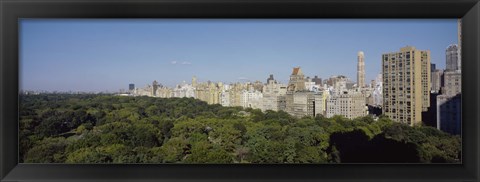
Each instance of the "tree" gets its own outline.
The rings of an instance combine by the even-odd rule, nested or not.
[[[163,156],[164,158],[164,162],[169,163],[173,163],[182,161],[184,157],[188,154],[190,154],[190,146],[186,140],[180,137],[176,137],[169,139],[161,148],[161,149],[165,155]]]
[[[213,145],[207,142],[203,141],[204,142],[198,142],[192,145],[191,152],[186,158],[184,162],[189,163],[212,163],[221,164],[232,163],[233,161],[233,155],[229,153],[221,147],[217,145]]]
[[[191,98],[123,97],[105,94],[41,94],[37,95],[20,95],[19,154],[22,162],[71,163],[283,163],[368,162],[457,163],[461,161],[461,136],[454,136],[431,127],[411,127],[405,124],[394,122],[386,116],[381,116],[376,120],[369,116],[350,119],[340,116],[329,118],[322,116],[296,118],[283,111],[261,111],[257,109],[237,107],[223,107],[217,104],[210,105],[203,101]]]
[[[63,137],[60,137],[56,138],[46,138],[40,141],[36,144],[26,153],[25,158],[25,162],[28,163],[63,163],[65,160],[65,153],[64,155],[65,148],[68,144],[68,143]]]

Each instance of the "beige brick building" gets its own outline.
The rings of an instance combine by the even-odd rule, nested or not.
[[[429,96],[431,80],[430,57],[430,51],[418,50],[414,47],[409,46],[401,48],[398,52],[387,53],[382,55],[383,90],[383,113],[393,120],[397,122],[408,124],[412,126],[421,124],[422,120],[422,111],[426,111],[430,105],[430,96]]]
[[[332,117],[336,115],[340,115],[350,119],[353,119],[359,117],[365,116],[369,113],[366,107],[366,102],[365,95],[359,92],[347,91],[342,92],[331,96],[327,99],[326,107],[327,107],[326,113],[326,117]]]

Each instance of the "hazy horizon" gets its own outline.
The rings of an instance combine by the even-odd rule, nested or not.
[[[274,74],[275,79],[283,83],[287,83],[293,67],[300,66],[306,76],[312,77],[316,75],[323,79],[336,75],[344,75],[356,83],[357,51],[363,51],[365,55],[366,80],[367,84],[381,72],[381,54],[398,51],[402,47],[409,45],[421,50],[431,50],[431,62],[441,69],[445,69],[445,49],[451,44],[457,44],[457,19],[407,20],[384,19],[352,20],[341,19],[293,20],[261,20],[153,19],[94,19],[21,19],[20,26],[20,89],[25,90],[66,91],[83,91],[87,92],[114,91],[128,88],[128,84],[134,83],[136,87],[143,87],[155,80],[168,87],[172,87],[185,81],[190,84],[192,76],[196,76],[200,82],[211,81],[228,83],[250,81],[266,81],[270,74]]]

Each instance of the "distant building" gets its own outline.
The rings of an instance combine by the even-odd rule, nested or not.
[[[323,115],[323,108],[325,104],[323,102],[322,92],[318,93],[306,91],[298,91],[300,92],[288,93],[285,96],[286,112],[294,116],[299,118],[305,116],[313,116],[313,117],[319,114]]]
[[[166,87],[162,87],[164,86],[160,87],[156,90],[156,97],[165,98],[171,98],[175,96],[174,91],[173,89]]]
[[[457,135],[461,133],[461,121],[462,117],[461,116],[462,112],[461,101],[461,94],[460,94],[453,96],[443,95],[439,95],[437,98],[437,129],[447,132],[454,135]]]
[[[192,79],[192,88],[193,86],[193,82],[197,86],[193,88],[194,90],[194,94],[195,98],[206,102],[209,104],[220,104],[220,96],[222,92],[223,88],[223,84],[221,82],[217,83],[212,82],[210,81],[202,83],[196,83],[196,77],[195,79],[195,83]]]
[[[197,80],[196,76],[193,76],[192,79],[192,85],[194,88],[197,87]]]
[[[370,83],[369,88],[373,88],[371,89],[375,88],[376,82],[376,80],[371,80]]]
[[[259,81],[255,81],[254,83],[248,85],[251,87],[255,90],[260,91],[260,93],[263,89],[264,85],[263,83]]]
[[[462,53],[462,19],[460,19],[462,18],[458,19],[457,28],[457,32],[458,48],[458,69],[461,70],[462,62],[462,55],[461,57]]]
[[[140,96],[148,96],[152,97],[153,95],[152,86],[148,85],[146,87],[142,88],[136,88],[134,94]]]
[[[247,86],[246,84],[236,83],[231,85],[230,84],[228,92],[229,94],[229,102],[230,106],[243,106],[242,98],[244,89],[245,90],[247,90]]]
[[[461,114],[461,71],[457,70],[458,71],[445,71],[444,76],[444,86],[442,90],[442,95],[437,96],[437,128],[443,131],[453,134],[460,134],[461,130],[461,123],[462,119]]]
[[[461,71],[445,71],[444,74],[444,91],[441,93],[443,94],[452,96],[461,93],[461,75],[462,77]]]
[[[187,84],[184,82],[183,84],[179,85],[176,86],[173,90],[174,97],[181,97],[179,98],[186,97],[190,97],[195,98],[195,88],[191,85]]]
[[[340,75],[336,76],[332,76],[323,82],[329,86],[336,87],[337,83],[337,82],[341,81],[339,82],[345,82],[344,84],[346,88],[347,77],[343,75]]]
[[[267,85],[270,81],[275,81],[273,75],[274,74],[270,74],[269,78],[267,78],[267,83],[266,81]]]
[[[228,91],[224,91],[226,92],[222,92],[220,95],[220,104],[225,107],[231,106],[230,105],[230,95]]]
[[[383,87],[382,74],[378,74],[376,79],[374,89],[372,93],[373,101],[373,105],[376,106],[382,107],[383,105]]]
[[[345,86],[347,90],[354,89],[354,88],[356,84],[358,89],[359,87],[356,83],[347,81],[345,84]]]
[[[312,82],[314,81],[308,77],[307,78],[305,81],[305,87],[307,91],[317,91],[319,88],[319,86],[314,83],[316,82]]]
[[[449,45],[446,50],[446,71],[455,71],[460,70],[461,62],[460,64],[459,53],[459,48],[457,44],[451,44],[453,45]]]
[[[365,95],[359,92],[349,91],[343,91],[343,92],[336,94],[330,96],[327,100],[326,107],[327,105],[326,117],[332,117],[336,115],[340,115],[345,117],[351,119],[358,117],[366,116],[368,113],[368,109],[366,103]]]
[[[135,84],[129,84],[129,90],[131,91],[135,89]]]
[[[424,125],[434,127],[436,128],[437,126],[437,112],[438,114],[437,107],[437,99],[440,93],[434,92],[430,92],[430,102],[431,100],[430,106],[427,111],[423,111],[422,114],[422,120]]]
[[[357,86],[360,88],[365,87],[365,67],[364,56],[364,52],[360,51],[359,51],[357,55]]]
[[[283,84],[278,84],[274,78],[273,79],[273,75],[270,75],[269,79],[267,79],[267,83],[263,88],[262,94],[263,93],[262,111],[270,110],[277,111],[281,110],[281,102],[282,96],[284,97],[287,91],[287,86]]]
[[[443,84],[444,86],[444,72],[445,71],[436,69],[431,74],[431,92],[434,93],[440,93],[440,91],[442,87]]]
[[[261,109],[262,105],[262,101],[263,95],[260,91],[253,89],[249,89],[251,90],[244,90],[242,94],[242,107],[246,108]]]
[[[402,48],[397,52],[387,53],[382,55],[383,91],[383,113],[392,120],[410,125],[420,125],[422,122],[421,112],[427,111],[430,106],[430,79],[431,75],[430,60],[430,51],[417,50],[416,47],[408,46]]]
[[[305,83],[305,77],[300,67],[294,67],[292,73],[290,76],[290,78],[287,89],[289,91],[295,92],[298,91],[304,91],[306,90]]]
[[[322,85],[322,79],[317,76],[314,76],[315,77],[311,80],[316,84],[314,85]]]
[[[155,80],[154,80],[152,84],[152,95],[155,96],[156,96],[156,93],[159,86],[158,82]]]

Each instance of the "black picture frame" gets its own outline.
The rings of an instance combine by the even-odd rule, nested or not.
[[[115,0],[110,1],[102,0],[0,0],[0,70],[0,181],[7,181],[215,181],[417,181],[470,182],[479,181],[480,161],[479,129],[480,114],[479,110],[480,64],[480,4],[478,0],[301,0],[297,1],[291,0],[158,0],[125,1]],[[317,165],[313,164],[261,165],[254,164],[244,165],[183,165],[171,164],[165,165],[141,164],[18,164],[18,89],[19,83],[18,18],[289,18],[293,19],[300,18],[462,18],[462,81],[463,135],[462,164],[327,164]]]

